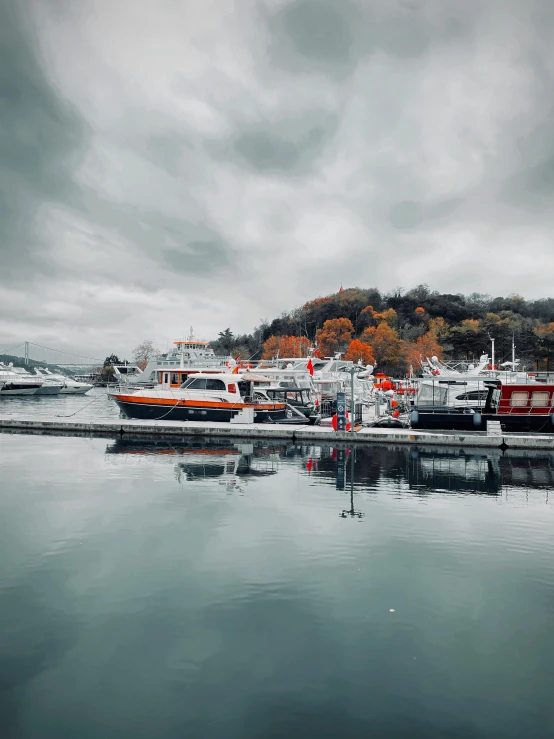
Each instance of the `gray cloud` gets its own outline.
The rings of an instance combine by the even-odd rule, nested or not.
[[[63,200],[72,193],[74,186],[71,175],[86,147],[88,130],[87,124],[47,81],[38,61],[30,47],[32,40],[24,19],[19,16],[19,4],[4,3],[0,8],[0,201],[0,252],[2,256],[2,272],[4,280],[29,277],[29,270],[38,269],[52,278],[54,272],[40,235],[34,227],[33,218],[36,211],[46,202]]]
[[[260,320],[348,284],[388,289],[411,280],[449,291],[519,292],[532,297],[549,294],[554,214],[549,206],[554,183],[553,114],[554,6],[546,0],[486,2],[476,6],[433,0],[370,3],[354,0],[264,0],[241,4],[220,0],[193,3],[84,0],[78,4],[48,0],[27,0],[0,10],[0,216],[0,346],[26,339],[79,350],[128,352],[143,338],[178,334],[184,321],[209,338],[229,324],[236,331],[249,331]],[[541,264],[540,274],[521,254],[532,251]]]
[[[275,122],[266,121],[237,126],[236,133],[221,142],[211,143],[208,148],[216,158],[220,157],[234,161],[245,167],[264,173],[288,174],[296,176],[309,173],[313,168],[318,156],[322,154],[326,145],[331,142],[338,128],[338,116],[324,110],[305,112],[301,119],[282,119]]]

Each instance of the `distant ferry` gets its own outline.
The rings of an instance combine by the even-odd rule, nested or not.
[[[150,387],[161,385],[167,388],[177,388],[188,379],[189,375],[202,369],[216,371],[227,371],[236,365],[235,359],[230,356],[216,356],[208,342],[195,339],[192,334],[188,339],[176,340],[169,351],[149,360],[143,371],[136,364],[114,365],[114,373],[119,383]],[[193,372],[186,372],[189,368]]]

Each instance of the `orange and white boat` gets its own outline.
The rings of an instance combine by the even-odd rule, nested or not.
[[[254,385],[252,381],[243,379],[241,375],[229,373],[202,373],[191,375],[177,390],[161,386],[130,391],[122,389],[109,393],[126,417],[134,419],[221,422],[229,422],[239,414],[248,422],[263,423],[290,422],[291,413],[285,402],[272,402],[255,398]],[[252,409],[246,413],[240,413],[246,409]]]

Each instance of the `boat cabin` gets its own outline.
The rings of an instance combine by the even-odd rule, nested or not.
[[[192,373],[189,372],[190,376],[183,383],[180,387],[181,390],[192,391],[215,391],[226,392],[234,394],[243,399],[254,397],[253,382],[248,380],[244,380],[241,375],[237,375],[211,372],[207,373],[202,372]]]
[[[533,382],[532,384],[502,384],[498,382],[487,382],[488,392],[484,413],[495,413],[501,415],[551,415],[554,411],[554,384],[545,384]]]
[[[177,369],[168,370],[164,369],[157,372],[159,384],[167,388],[178,389],[192,376],[200,375],[208,373],[211,374],[223,374],[223,371],[219,372],[213,369],[205,370],[189,369],[191,368],[181,369],[177,368]]]

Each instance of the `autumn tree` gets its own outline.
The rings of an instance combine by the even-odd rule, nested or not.
[[[430,320],[428,326],[428,333],[441,345],[448,337],[450,333],[450,326],[443,317],[435,317]]]
[[[262,359],[269,359],[278,356],[288,358],[299,358],[308,356],[308,351],[311,347],[311,343],[306,337],[288,336],[280,336],[282,337],[271,336],[264,343],[263,348]]]
[[[141,370],[144,370],[149,360],[158,353],[154,346],[153,342],[149,340],[143,340],[133,351],[133,357],[135,362]]]
[[[428,332],[417,339],[416,342],[404,344],[404,356],[406,364],[417,369],[421,367],[427,358],[435,356],[441,360],[443,356],[443,351],[435,336],[432,332]]]
[[[273,358],[277,356],[279,352],[279,345],[280,337],[275,336],[271,336],[264,342],[263,346],[262,359],[269,359]]]
[[[395,310],[391,308],[384,310],[386,311],[379,312],[374,310],[373,306],[369,305],[365,309],[361,311],[359,324],[361,328],[374,326],[375,327],[379,325],[379,323],[384,322],[393,327],[397,321],[397,314]]]
[[[371,344],[376,362],[380,369],[390,371],[394,371],[401,365],[403,352],[403,343],[400,339],[396,331],[383,321],[377,326],[372,335],[372,344]]]
[[[349,345],[344,357],[345,360],[351,360],[355,362],[361,361],[364,365],[375,365],[375,360],[371,346],[357,339],[353,339]]]
[[[325,356],[331,356],[336,352],[343,351],[351,341],[354,330],[354,326],[350,320],[346,318],[339,318],[325,321],[322,328],[317,331],[316,336],[316,340],[320,353]]]

